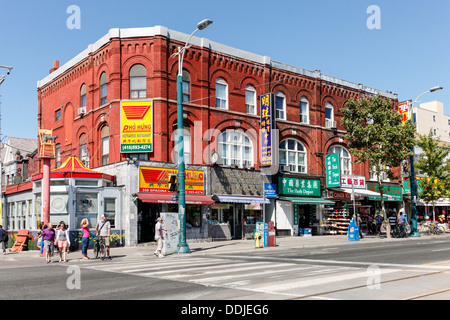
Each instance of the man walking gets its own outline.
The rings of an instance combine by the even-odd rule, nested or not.
[[[162,217],[158,217],[157,220],[157,222],[155,226],[155,239],[157,242],[157,248],[154,254],[160,258],[164,258],[164,256],[161,252],[163,244],[163,231],[167,231],[167,230],[162,228],[162,224],[163,220]]]
[[[110,251],[110,235],[111,227],[110,222],[105,218],[107,218],[105,214],[103,214],[102,217],[101,221],[98,222],[96,228],[96,236],[103,240],[105,244],[106,248],[107,257],[110,261],[111,260]]]
[[[8,239],[8,235],[7,233],[3,228],[1,224],[0,227],[0,241],[2,244],[3,254],[6,255],[6,248]]]

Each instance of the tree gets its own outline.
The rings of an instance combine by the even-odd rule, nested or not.
[[[450,176],[450,161],[446,159],[450,152],[449,148],[440,147],[438,143],[438,139],[435,139],[431,128],[428,135],[420,135],[417,144],[423,151],[416,164],[415,167],[423,173],[424,177],[420,182],[420,187],[422,190],[418,196],[428,204],[431,203],[433,208],[433,214],[434,216],[436,202],[441,198],[450,196],[450,192],[448,187]]]
[[[387,175],[391,180],[396,178],[392,169],[400,166],[402,160],[407,159],[412,154],[411,149],[414,143],[414,139],[415,125],[409,120],[404,124],[402,124],[402,116],[396,110],[392,101],[388,99],[377,96],[372,97],[364,97],[358,100],[350,99],[347,103],[345,108],[341,109],[344,115],[341,122],[348,133],[344,136],[349,142],[348,146],[352,154],[356,157],[355,163],[363,163],[369,161],[370,165],[376,174],[378,187],[381,197],[381,205],[384,219],[387,220],[382,182],[382,176]],[[390,237],[390,226],[388,222],[387,227],[387,237]]]

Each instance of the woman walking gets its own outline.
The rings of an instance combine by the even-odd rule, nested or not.
[[[67,252],[67,248],[70,247],[70,241],[68,229],[63,221],[61,221],[59,225],[59,229],[57,231],[55,244],[57,243],[59,251],[60,258],[59,262],[63,262],[61,261],[67,262],[66,258]]]
[[[81,222],[80,227],[81,225],[82,231],[82,257],[83,259],[87,260],[91,259],[87,256],[87,251],[89,244],[90,233],[89,230],[89,222],[87,218],[84,218]]]

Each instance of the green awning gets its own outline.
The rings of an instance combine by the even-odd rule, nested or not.
[[[333,205],[336,203],[333,201],[328,200],[321,198],[301,197],[280,197],[280,200],[285,200],[290,201],[295,204],[312,205]]]

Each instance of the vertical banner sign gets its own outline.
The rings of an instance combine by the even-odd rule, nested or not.
[[[260,130],[261,152],[261,166],[272,166],[274,159],[272,144],[274,142],[272,138],[273,136],[272,134],[274,125],[273,120],[273,93],[268,93],[260,96]]]
[[[326,179],[327,187],[340,187],[341,185],[340,163],[339,154],[335,153],[336,154],[332,154],[326,155]]]
[[[132,153],[153,152],[153,104],[151,100],[149,101],[121,101],[121,110],[120,125],[121,129],[120,136],[120,152],[125,153]]]
[[[402,125],[404,126],[406,121],[411,119],[411,117],[410,102],[408,101],[400,103],[399,102],[398,108],[399,112],[402,116]]]

